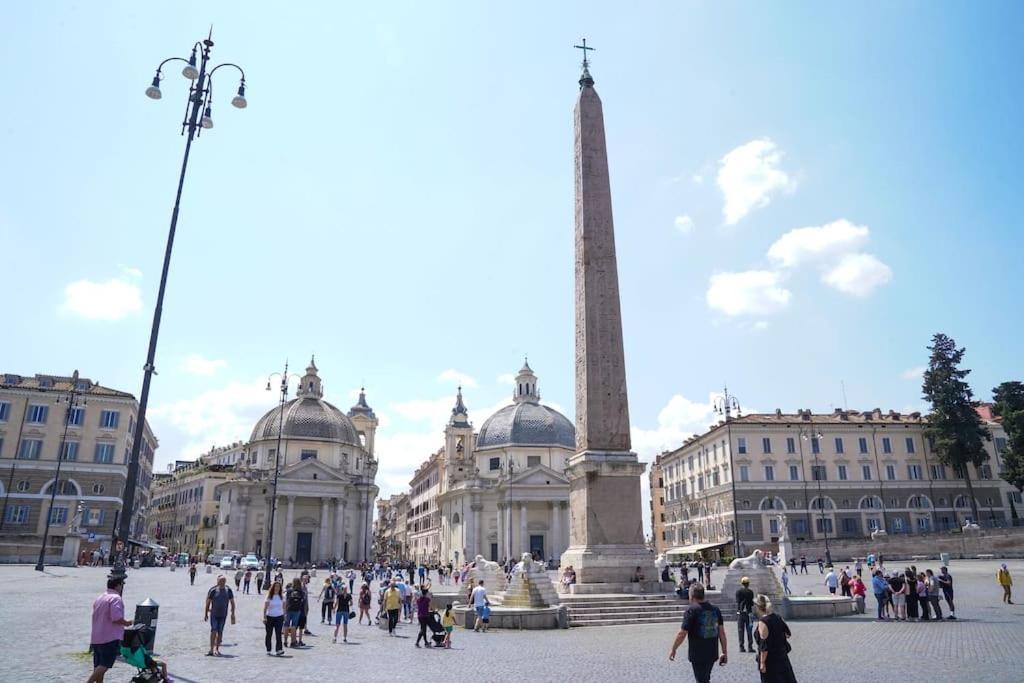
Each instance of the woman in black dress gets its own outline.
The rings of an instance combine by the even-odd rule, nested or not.
[[[755,611],[759,619],[755,635],[759,647],[757,661],[762,683],[797,683],[788,655],[790,648],[788,641],[791,633],[785,621],[772,611],[772,604],[766,595],[758,595],[754,602]]]

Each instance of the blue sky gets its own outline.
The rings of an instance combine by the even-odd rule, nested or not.
[[[1016,3],[826,3],[637,3],[513,3],[498,9],[464,3],[312,4],[272,10],[250,3],[21,3],[9,10],[0,42],[0,73],[7,99],[0,170],[0,228],[7,327],[0,341],[2,371],[82,374],[137,394],[183,140],[178,134],[187,86],[177,69],[168,68],[159,103],[142,96],[160,59],[186,52],[214,24],[214,60],[240,63],[248,72],[248,110],[229,107],[235,77],[218,75],[214,124],[193,147],[168,292],[151,402],[161,464],[243,437],[275,398],[261,387],[287,357],[300,370],[315,351],[330,400],[347,408],[362,383],[382,422],[378,440],[383,493],[398,490],[440,439],[459,380],[476,425],[510,396],[507,380],[528,353],[544,398],[571,414],[573,403],[573,207],[572,120],[579,56],[572,46],[584,34],[595,48],[592,70],[606,109],[634,445],[645,458],[710,423],[709,397],[727,381],[744,406],[760,410],[839,407],[866,408],[920,409],[920,369],[930,335],[941,329],[966,347],[976,393],[1022,375],[1020,298],[1021,6]]]

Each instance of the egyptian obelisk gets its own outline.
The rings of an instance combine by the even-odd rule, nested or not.
[[[566,467],[570,483],[570,546],[561,558],[562,566],[573,565],[578,579],[573,592],[617,592],[641,587],[630,582],[638,565],[648,582],[655,581],[652,553],[644,545],[640,480],[645,467],[631,450],[630,429],[610,185],[602,105],[591,76],[584,43],[584,60],[575,114],[575,286],[576,452]]]

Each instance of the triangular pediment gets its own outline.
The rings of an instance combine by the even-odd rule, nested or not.
[[[343,477],[339,475],[336,471],[316,459],[307,459],[291,465],[281,470],[280,477],[292,480],[311,480],[315,479],[319,481],[344,481]],[[316,477],[312,476],[316,473]]]
[[[544,465],[538,465],[527,469],[517,474],[510,480],[509,485],[514,486],[529,486],[568,485],[568,479],[564,474],[557,471]]]

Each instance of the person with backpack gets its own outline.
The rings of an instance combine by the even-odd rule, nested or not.
[[[300,644],[299,629],[299,623],[303,608],[305,597],[300,578],[295,578],[285,594],[286,613],[285,626],[285,647],[298,648]]]
[[[325,578],[322,588],[317,598],[321,603],[321,624],[326,624],[330,625],[333,619],[333,612],[337,595],[337,591],[333,583],[330,578]]]
[[[697,683],[710,683],[710,678],[716,661],[721,667],[727,663],[727,638],[721,610],[705,600],[705,590],[703,585],[696,583],[690,589],[690,605],[684,614],[683,620],[670,651],[669,660],[674,662],[677,650],[688,639],[688,657]],[[719,644],[722,648],[719,656]]]

